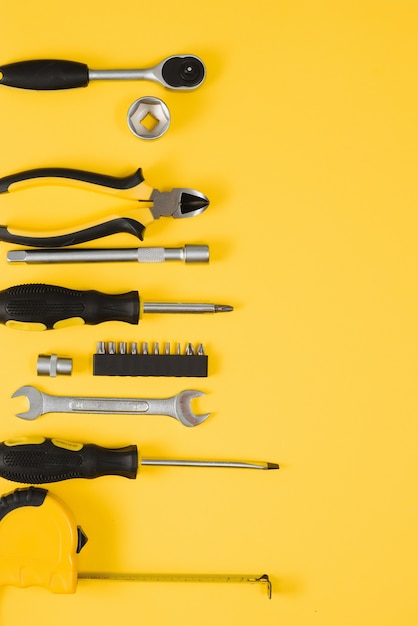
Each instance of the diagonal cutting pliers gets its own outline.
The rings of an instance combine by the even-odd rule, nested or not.
[[[161,192],[145,183],[141,167],[132,174],[121,177],[111,176],[78,169],[64,168],[38,168],[23,171],[0,178],[0,194],[31,187],[41,184],[63,184],[67,186],[79,187],[112,195],[129,200],[136,200],[141,203],[141,208],[148,209],[153,220],[163,217],[183,218],[196,216],[203,212],[209,205],[209,199],[201,192],[188,188],[174,188],[169,191]],[[99,225],[67,236],[72,240],[67,243],[59,239],[54,243],[51,237],[41,238],[24,237],[10,233],[7,226],[0,226],[0,241],[7,241],[11,243],[41,247],[55,245],[68,245],[94,239],[118,232],[130,232],[141,239],[146,226],[131,219],[129,231],[122,227],[127,218],[120,218],[112,221],[113,229],[109,231],[109,221]],[[83,238],[77,237],[79,233],[83,233]],[[122,230],[117,230],[120,225]]]

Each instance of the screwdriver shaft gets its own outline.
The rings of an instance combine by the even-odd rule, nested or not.
[[[262,462],[223,461],[207,460],[193,460],[161,459],[141,459],[141,465],[162,466],[178,466],[195,467],[228,468],[251,469],[257,469],[266,470],[279,469],[278,463]]]
[[[143,302],[143,313],[152,313],[156,314],[163,313],[207,313],[228,312],[233,311],[233,307],[229,305],[225,305],[206,303],[193,303],[171,302]]]

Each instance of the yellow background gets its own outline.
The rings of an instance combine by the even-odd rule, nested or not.
[[[138,3],[130,1],[2,2],[0,63],[33,58],[60,58],[84,61],[93,69],[148,66],[174,53],[197,53],[206,63],[208,80],[194,93],[169,92],[151,83],[97,83],[74,91],[41,93],[1,88],[1,176],[31,167],[68,166],[123,176],[141,165],[147,182],[161,191],[182,185],[208,194],[212,204],[203,215],[191,220],[160,220],[147,229],[145,245],[210,244],[212,255],[210,266],[158,265],[6,266],[6,244],[1,245],[1,288],[33,280],[115,293],[138,288],[145,299],[210,301],[234,304],[234,313],[214,316],[149,316],[137,327],[114,323],[42,333],[28,333],[1,328],[1,439],[38,433],[109,445],[139,443],[144,456],[278,460],[281,472],[145,468],[137,482],[114,477],[56,484],[50,489],[65,500],[90,538],[80,557],[80,569],[156,572],[269,573],[275,588],[270,603],[259,585],[159,585],[81,582],[75,596],[54,596],[42,589],[1,589],[0,616],[3,625],[114,623],[264,626],[348,625],[411,626],[418,622],[417,569],[417,291],[418,4],[407,0],[332,2],[282,0]],[[49,393],[162,397],[194,385],[208,394],[197,407],[214,413],[204,425],[188,430],[168,418],[49,415],[31,423],[13,417],[23,404],[9,397],[22,384],[35,384]],[[90,361],[97,340],[203,342],[209,355],[210,377],[202,380],[92,378]],[[46,187],[0,196],[1,222],[22,231],[70,228],[112,215],[141,216],[133,204],[85,191]],[[164,138],[146,143],[130,134],[125,117],[131,102],[144,95],[160,96],[170,108],[173,123]],[[75,358],[72,378],[40,379],[36,377],[36,355],[53,352]],[[135,246],[130,236],[109,239],[108,245]],[[17,486],[1,480],[1,494]]]

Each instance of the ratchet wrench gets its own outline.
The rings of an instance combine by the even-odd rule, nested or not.
[[[188,90],[195,89],[203,82],[206,72],[205,67],[201,59],[194,55],[175,55],[167,58],[152,67],[141,69],[115,70],[90,70],[86,64],[72,61],[48,59],[23,61],[0,66],[0,84],[23,89],[42,90],[56,90],[85,87],[93,80],[146,80],[156,82],[171,90]]]
[[[195,415],[191,408],[191,401],[206,394],[202,392],[194,390],[185,390],[174,396],[162,399],[142,398],[119,398],[60,396],[46,394],[32,386],[22,386],[12,396],[13,398],[22,396],[26,397],[29,403],[29,409],[25,412],[17,414],[17,417],[29,420],[33,420],[48,413],[100,414],[135,415],[165,415],[176,419],[185,426],[192,427],[199,425],[209,417],[209,413]]]

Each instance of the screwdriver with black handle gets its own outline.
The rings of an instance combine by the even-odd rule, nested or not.
[[[45,484],[77,478],[94,479],[102,476],[115,475],[135,480],[140,465],[165,466],[207,467],[270,470],[279,469],[278,463],[231,461],[160,459],[141,459],[136,444],[115,448],[109,448],[90,443],[86,444],[59,439],[39,436],[11,439],[0,443],[0,477],[17,482],[29,484]]]
[[[0,291],[0,322],[11,328],[26,330],[37,330],[56,329],[68,326],[87,324],[93,325],[108,321],[119,321],[137,325],[143,313],[208,313],[227,312],[233,310],[233,306],[203,303],[161,302],[142,302],[137,291],[132,291],[120,294],[109,294],[94,290],[76,290],[58,286],[38,283],[14,286]]]

